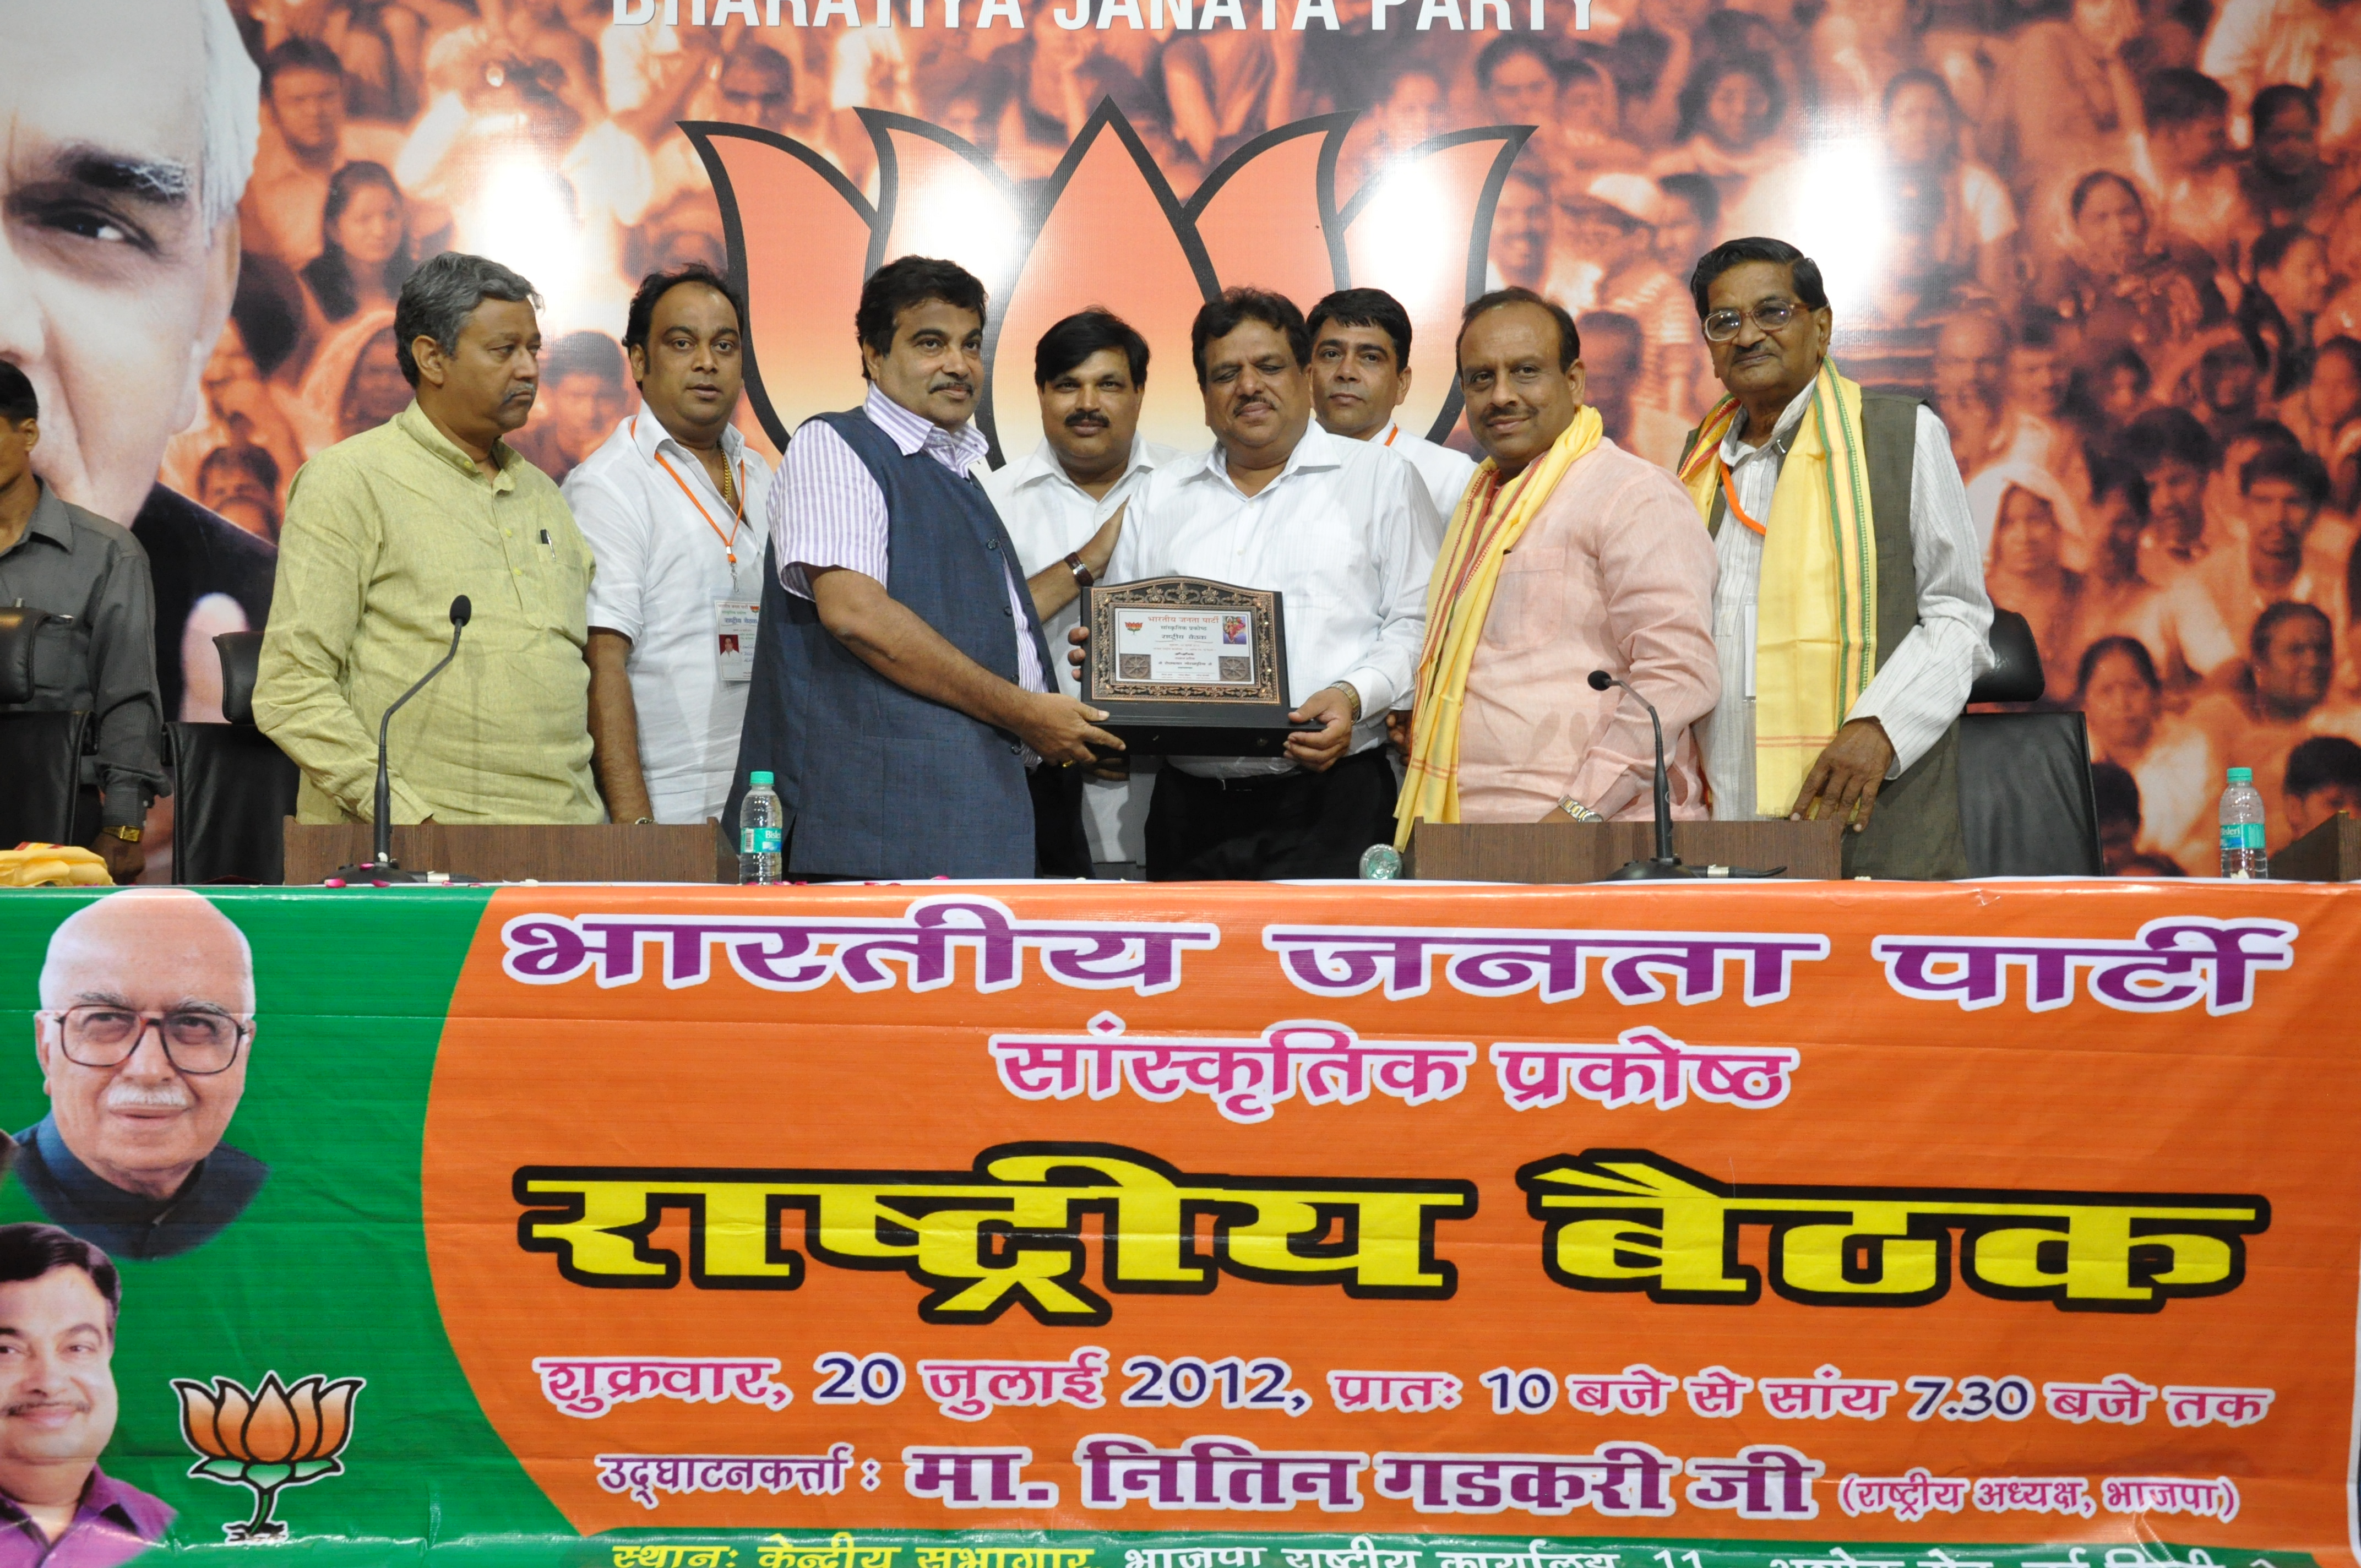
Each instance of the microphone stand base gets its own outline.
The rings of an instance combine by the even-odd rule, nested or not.
[[[391,884],[412,884],[426,881],[421,874],[403,870],[396,863],[390,861],[383,862],[367,862],[341,867],[334,875],[334,880],[346,885]]]
[[[1634,859],[1600,880],[1607,882],[1622,882],[1664,880],[1690,880],[1698,874],[1686,866],[1677,857],[1668,859]]]

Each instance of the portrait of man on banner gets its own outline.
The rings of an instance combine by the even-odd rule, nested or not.
[[[105,1474],[97,1463],[115,1434],[119,1404],[113,1366],[122,1288],[118,1271],[104,1251],[52,1225],[20,1223],[0,1226],[0,1564],[71,1563],[74,1568],[112,1568],[140,1555],[163,1537],[176,1512],[159,1498]]]
[[[136,888],[89,905],[58,924],[42,968],[33,1041],[49,1105],[48,1115],[16,1135],[14,1177],[42,1214],[75,1235],[128,1259],[168,1258],[201,1246],[238,1218],[267,1182],[269,1167],[221,1139],[243,1095],[256,1026],[252,954],[244,935],[215,906],[193,892]]]

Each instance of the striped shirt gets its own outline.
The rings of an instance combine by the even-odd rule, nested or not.
[[[862,573],[890,590],[888,516],[884,490],[851,446],[823,421],[802,425],[789,444],[766,501],[767,523],[775,543],[783,587],[800,598],[812,598],[806,567],[841,568]],[[922,451],[953,473],[972,478],[988,454],[988,443],[970,422],[950,431],[895,402],[873,385],[862,406],[865,415],[906,455]],[[1003,566],[1016,632],[1019,685],[1030,692],[1049,689],[1027,623],[1024,587],[1006,565]]]
[[[1971,683],[1993,663],[1988,641],[1992,613],[1966,495],[1942,421],[1923,404],[1916,411],[1910,522],[1920,622],[1892,650],[1880,649],[1875,674],[1846,719],[1878,718],[1894,750],[1889,781],[1917,762],[1963,712]],[[1734,518],[1726,518],[1715,539],[1719,571],[1714,606],[1714,632],[1721,685],[1720,702],[1704,726],[1705,758],[1717,820],[1756,820],[1755,726],[1756,613],[1763,541]],[[1752,448],[1740,439],[1747,416],[1741,411],[1721,447],[1739,504],[1750,516],[1768,520],[1786,447],[1809,407],[1813,388],[1807,385],[1781,414],[1772,441]]]

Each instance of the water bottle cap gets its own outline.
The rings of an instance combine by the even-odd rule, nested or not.
[[[2231,783],[2250,783],[2253,777],[2252,769],[2245,767],[2232,767],[2227,769],[2227,780]]]
[[[774,781],[774,773],[767,771],[754,771],[750,773],[750,784],[754,786],[771,786]]]

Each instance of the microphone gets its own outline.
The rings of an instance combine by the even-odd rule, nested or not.
[[[456,658],[464,628],[472,619],[472,603],[465,594],[455,598],[448,611],[453,632],[450,647],[444,657],[384,711],[380,720],[374,801],[374,859],[369,862],[340,869],[338,877],[348,882],[415,882],[413,874],[401,872],[391,852],[391,807],[389,761],[390,720],[400,708],[446,669]]]
[[[1634,859],[1604,879],[1609,881],[1687,879],[1694,875],[1674,853],[1670,796],[1661,719],[1654,707],[1627,682],[1600,668],[1590,673],[1587,681],[1592,689],[1602,693],[1618,686],[1636,700],[1648,713],[1654,731],[1655,768],[1653,786],[1655,855],[1650,860]]]

